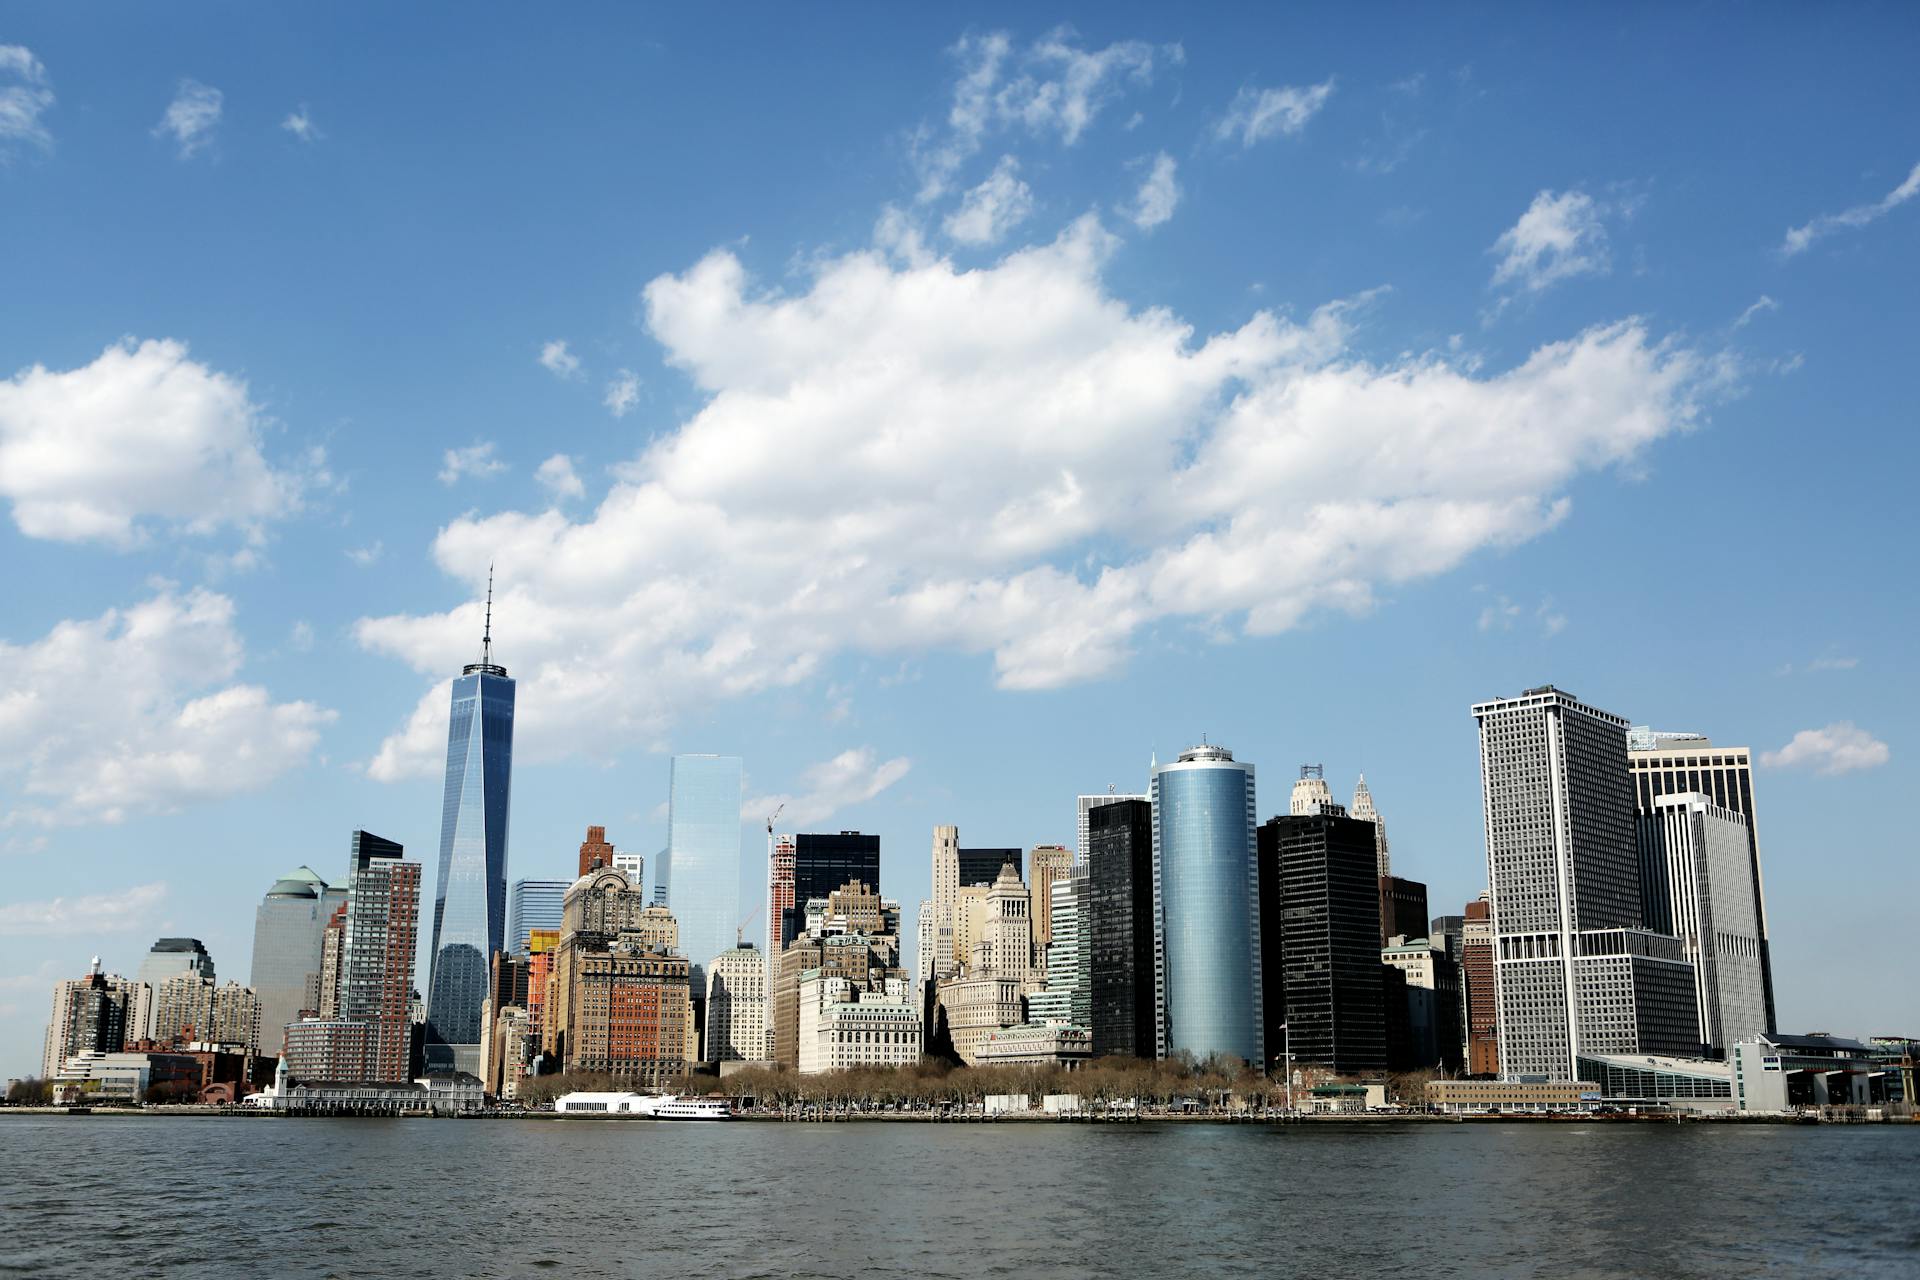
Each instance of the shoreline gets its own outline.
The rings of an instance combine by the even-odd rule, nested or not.
[[[1700,1125],[1920,1125],[1920,1118],[1835,1119],[1791,1114],[1723,1114],[1665,1113],[1634,1115],[1553,1114],[1549,1115],[1499,1114],[1450,1115],[1422,1114],[1342,1114],[1257,1117],[1210,1114],[1159,1114],[1108,1119],[1029,1112],[1017,1113],[947,1115],[908,1113],[858,1113],[800,1117],[775,1113],[752,1113],[730,1116],[727,1122],[758,1124],[807,1124],[1118,1125],[1219,1125],[1245,1127],[1528,1124],[1533,1125],[1663,1125],[1673,1127]],[[481,1113],[461,1116],[399,1115],[300,1114],[234,1107],[116,1107],[0,1106],[0,1120],[10,1116],[58,1116],[79,1119],[124,1117],[271,1120],[363,1119],[681,1124],[720,1123],[635,1116],[565,1115],[547,1111]]]

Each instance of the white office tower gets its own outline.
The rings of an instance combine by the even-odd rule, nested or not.
[[[959,907],[959,851],[957,826],[939,825],[934,828],[931,853],[931,872],[934,944],[932,974],[937,980],[952,977],[956,972],[955,949],[955,914]]]
[[[1746,821],[1748,872],[1752,885],[1758,924],[1759,953],[1768,1032],[1777,1028],[1766,905],[1760,857],[1750,749],[1743,746],[1720,747],[1701,734],[1661,732],[1640,725],[1628,731],[1629,765],[1635,783],[1637,810],[1643,821],[1654,813],[1654,799],[1667,794],[1694,792],[1704,794],[1716,804],[1739,813]]]
[[[1632,790],[1627,767],[1626,722],[1549,685],[1473,706],[1479,728],[1502,1074],[1512,1078],[1577,1079],[1582,1054],[1639,1053],[1684,1056],[1698,1053],[1699,1038],[1691,971],[1677,939],[1644,928]]]
[[[1089,862],[1090,813],[1092,809],[1117,802],[1133,800],[1148,801],[1149,797],[1144,794],[1119,794],[1111,787],[1107,793],[1078,795],[1077,800],[1075,865],[1084,868]]]
[[[1712,1056],[1726,1057],[1735,1043],[1754,1039],[1769,1031],[1761,959],[1759,918],[1749,860],[1750,840],[1745,817],[1698,792],[1660,795],[1639,822],[1643,896],[1649,928],[1678,937],[1693,968],[1701,1040]]]
[[[712,959],[706,969],[706,1012],[704,1058],[707,1062],[755,1060],[766,1056],[769,1001],[767,969],[763,956],[754,944],[740,940],[734,948]]]
[[[1291,791],[1289,812],[1291,816],[1318,816],[1333,802],[1330,789],[1325,780],[1323,766],[1316,764],[1300,766],[1300,776],[1294,783]]]
[[[1375,807],[1365,778],[1362,774],[1358,779],[1350,811],[1350,817],[1369,822],[1374,825],[1377,868],[1377,875],[1384,879],[1391,874],[1388,842],[1384,821]]]

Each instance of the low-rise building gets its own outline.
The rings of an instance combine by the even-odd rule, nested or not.
[[[1315,1114],[1359,1114],[1383,1109],[1387,1103],[1384,1084],[1358,1084],[1326,1082],[1314,1086],[1303,1100],[1305,1109]]]
[[[1836,1105],[1863,1106],[1883,1099],[1874,1097],[1875,1062],[1872,1048],[1857,1041],[1817,1033],[1806,1035],[1768,1034],[1734,1044],[1732,1062],[1735,1107],[1742,1112],[1786,1112],[1803,1108]]]
[[[1580,1073],[1595,1080],[1608,1103],[1619,1105],[1650,1105],[1688,1111],[1723,1111],[1733,1109],[1731,1064],[1707,1059],[1635,1055],[1582,1055],[1578,1059]]]
[[[1599,1085],[1592,1081],[1567,1081],[1545,1082],[1509,1080],[1463,1080],[1432,1080],[1426,1084],[1426,1097],[1429,1108],[1449,1114],[1533,1114],[1591,1111],[1600,1100]]]
[[[147,1100],[151,1089],[172,1090],[181,1101],[198,1101],[203,1066],[191,1055],[167,1053],[83,1051],[69,1056],[52,1082],[55,1102],[67,1105],[102,1102],[138,1103]]]
[[[987,1032],[975,1049],[976,1063],[983,1066],[1026,1065],[1058,1066],[1070,1070],[1083,1064],[1092,1057],[1092,1038],[1089,1029],[1058,1023],[1033,1022],[995,1029]]]

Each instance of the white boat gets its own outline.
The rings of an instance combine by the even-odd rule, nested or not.
[[[576,1092],[559,1097],[554,1104],[555,1113],[566,1115],[597,1116],[626,1116],[664,1120],[725,1120],[732,1117],[727,1100],[679,1096],[674,1094],[644,1095],[627,1092]]]
[[[731,1117],[730,1106],[726,1100],[669,1095],[641,1097],[635,1109],[638,1114],[650,1118],[666,1120],[725,1120]]]

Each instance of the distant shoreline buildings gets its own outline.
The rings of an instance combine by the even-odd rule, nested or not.
[[[1148,766],[1144,791],[1077,794],[1075,844],[963,846],[957,826],[932,828],[930,894],[913,917],[916,963],[907,964],[902,904],[882,894],[881,838],[855,830],[779,832],[768,817],[765,907],[740,909],[742,760],[681,754],[669,762],[667,843],[652,867],[589,825],[570,879],[506,879],[514,684],[491,656],[490,599],[481,657],[454,684],[426,998],[413,987],[423,868],[393,842],[356,830],[342,885],[301,866],[270,884],[256,912],[250,986],[216,981],[212,958],[194,938],[159,939],[132,980],[92,969],[56,984],[41,1071],[70,1096],[241,1097],[262,1088],[323,1110],[375,1105],[423,1111],[518,1096],[532,1078],[593,1078],[656,1093],[757,1065],[800,1075],[921,1062],[1077,1068],[1096,1059],[1175,1058],[1251,1069],[1318,1105],[1347,1105],[1412,1072],[1438,1080],[1428,1101],[1446,1111],[1630,1097],[1697,1109],[1761,1110],[1906,1098],[1914,1052],[1899,1036],[1868,1044],[1779,1034],[1749,752],[1690,734],[1653,733],[1548,684],[1475,704],[1488,889],[1454,913],[1431,914],[1426,885],[1392,873],[1385,819],[1363,774],[1347,807],[1335,802],[1322,765],[1301,766],[1281,813],[1261,820],[1253,765],[1208,742]]]

